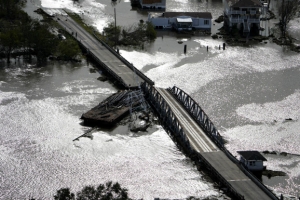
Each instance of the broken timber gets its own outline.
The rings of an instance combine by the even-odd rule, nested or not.
[[[82,115],[83,116],[80,118],[84,120],[84,124],[90,126],[112,126],[117,122],[121,120],[124,116],[128,114],[130,110],[134,107],[139,107],[140,102],[140,94],[136,94],[142,92],[138,90],[134,91],[129,90],[125,90],[114,94],[109,97],[102,102],[101,103]]]

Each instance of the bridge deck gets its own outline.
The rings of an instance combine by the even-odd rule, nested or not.
[[[176,116],[179,121],[179,122],[187,136],[190,142],[192,147],[198,152],[206,152],[219,151],[218,147],[211,141],[203,131],[196,123],[186,111],[173,97],[167,90],[161,88],[157,88],[155,89],[159,92],[169,105],[173,112]]]
[[[73,20],[65,14],[59,14],[61,15],[56,15],[55,19],[57,19],[58,23],[63,27],[71,34],[73,33],[77,40],[81,42],[86,49],[90,52],[110,69],[115,75],[119,76],[123,83],[127,87],[137,87],[144,80],[136,75],[132,69],[131,69],[124,63],[115,55],[111,52],[100,42],[93,36],[86,31],[79,25]]]
[[[243,195],[245,199],[254,200],[260,199],[261,200],[270,199],[262,190],[239,169],[237,165],[230,160],[207,136],[185,109],[177,101],[166,89],[156,88],[157,90],[168,104],[174,113],[188,138],[193,149],[199,153],[225,180],[227,180],[239,194]],[[99,61],[103,63],[116,75],[122,80],[124,85],[130,87],[135,87],[139,85],[139,83],[143,81],[141,77],[137,77],[133,71],[115,55],[111,52],[96,39],[82,28],[75,22],[64,14],[58,15],[59,20],[58,21],[68,32],[76,35],[77,40],[81,42],[85,48],[93,54]]]
[[[270,199],[266,193],[262,190],[247,176],[239,169],[239,167],[228,158],[223,151],[220,151],[216,145],[210,140],[204,132],[181,105],[167,90],[160,88],[155,88],[162,96],[166,101],[179,121],[180,125],[183,127],[184,131],[188,138],[190,142],[192,147],[216,170],[233,188],[247,200],[258,200],[256,199],[265,200]]]
[[[218,152],[202,152],[200,153],[210,164],[216,171],[221,174],[224,179],[231,184],[233,188],[247,200],[258,200],[256,199],[265,200],[269,200],[270,198],[247,176],[239,169],[237,165],[232,162],[225,154],[224,152],[220,151]]]

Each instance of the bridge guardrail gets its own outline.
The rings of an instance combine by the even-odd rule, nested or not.
[[[198,157],[203,163],[213,174],[219,178],[220,182],[222,182],[237,199],[241,199],[242,200],[243,198],[232,186],[229,182],[220,175],[218,171],[213,168],[210,164],[201,154],[197,153],[196,152],[190,144],[188,139],[178,121],[176,117],[169,106],[164,99],[156,89],[152,86],[144,82],[141,86],[142,89],[148,98],[148,99],[157,112],[159,116],[163,123],[166,123],[169,129],[171,130],[173,134],[180,137],[187,146],[189,153],[195,153]]]
[[[182,90],[175,86],[171,89],[169,89],[176,97],[179,101],[194,118],[199,125],[203,128],[206,134],[211,137],[215,138],[216,134],[218,138],[222,138],[220,134],[219,133],[200,106],[187,94]],[[238,160],[227,150],[222,141],[222,139],[221,140],[217,139],[217,141],[213,140],[220,148],[232,162],[234,162],[245,174],[273,200],[278,200],[278,197],[260,181],[250,172],[241,165],[240,165]]]
[[[66,31],[77,40],[77,41],[89,54],[90,55],[92,56],[94,60],[98,62],[101,66],[102,67],[118,81],[122,85],[126,88],[129,88],[129,86],[125,83],[121,77],[116,74],[104,63],[97,57],[87,48],[86,47],[77,36],[76,38],[72,33],[73,33],[71,29],[69,27],[65,26],[65,31]],[[68,31],[67,29],[68,27]]]
[[[189,95],[182,90],[175,86],[173,88],[169,88],[169,90],[176,98],[186,109],[195,120],[197,123],[205,132],[220,149],[224,148],[223,140],[221,136],[216,128],[202,108],[198,105],[196,101],[192,99]]]
[[[218,177],[220,182],[226,186],[229,190],[230,193],[234,195],[236,199],[238,199],[243,200],[244,198],[241,194],[236,191],[236,190],[224,177],[211,165],[201,154],[197,153],[198,158],[207,166],[205,167],[208,167],[213,174]]]
[[[152,105],[156,111],[163,124],[165,124],[174,135],[180,137],[184,142],[189,153],[193,152],[193,150],[190,144],[189,140],[183,130],[179,122],[169,106],[164,99],[156,89],[151,85],[146,82],[144,82],[141,86],[141,88],[148,99],[148,100]]]
[[[249,171],[242,165],[240,165],[238,160],[225,148],[224,147],[223,151],[226,155],[228,157],[235,163],[236,163],[239,168],[256,184],[259,187],[273,200],[278,200],[279,198],[268,188]]]
[[[143,73],[135,67],[134,66],[134,65],[128,62],[124,57],[119,54],[112,48],[108,45],[101,39],[96,35],[94,33],[94,37],[99,41],[112,53],[116,56],[125,64],[139,76],[145,81],[149,84],[151,85],[155,85],[155,83]]]

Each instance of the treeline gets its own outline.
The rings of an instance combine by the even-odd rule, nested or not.
[[[61,41],[54,32],[55,28],[49,23],[41,22],[35,19],[33,19],[25,12],[22,9],[25,3],[25,0],[0,0],[0,56],[6,59],[7,63],[9,63],[12,56],[22,55],[26,57],[30,60],[33,54],[37,59],[37,64],[44,64],[47,60],[50,55],[54,55],[64,57],[74,57],[81,53],[77,43],[72,40],[68,41]],[[64,48],[70,47],[68,46],[72,46],[72,56],[69,51]],[[65,45],[60,44],[65,42]]]
[[[116,28],[113,23],[109,23],[103,30],[103,34],[106,39],[107,43],[108,43],[112,46],[116,44],[118,45],[131,46],[143,46],[144,44],[145,43],[154,41],[156,38],[156,32],[153,26],[150,22],[145,22],[141,19],[140,22],[126,27],[117,26]]]
[[[114,182],[110,181],[104,184],[100,184],[96,187],[91,185],[83,187],[82,190],[78,191],[76,194],[72,192],[69,188],[62,188],[58,190],[54,196],[54,200],[130,200],[132,199],[128,197],[128,190],[125,188],[121,187],[121,186],[118,182],[112,183]],[[30,200],[38,200],[35,198],[30,198]]]

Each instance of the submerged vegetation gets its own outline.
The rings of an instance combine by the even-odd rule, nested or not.
[[[156,39],[156,32],[152,24],[148,22],[144,23],[142,19],[139,23],[126,27],[114,26],[114,23],[112,23],[108,24],[108,26],[104,28],[103,33],[106,39],[106,41],[110,43],[110,45],[114,45],[114,44],[126,46],[143,46],[144,43],[149,42],[150,42]]]
[[[24,5],[24,0],[0,0],[0,58],[5,58],[7,63],[10,63],[12,57],[22,56],[30,62],[31,62],[32,56],[36,57],[38,66],[45,63],[50,55],[57,56],[66,59],[72,59],[79,55],[80,51],[78,44],[70,39],[63,40],[58,37],[58,26],[50,22],[46,19],[41,22],[35,19],[30,18],[28,14],[21,9]]]
[[[25,4],[25,0],[0,0],[0,59],[6,59],[7,64],[11,62],[11,58],[16,58],[21,56],[31,62],[33,55],[36,59],[38,65],[44,65],[49,57],[56,58],[60,60],[76,60],[81,53],[81,51],[77,42],[73,37],[60,28],[58,23],[40,9],[36,11],[43,16],[43,20],[39,21],[35,19],[30,18],[28,14],[22,10],[22,9]],[[116,28],[113,23],[108,24],[104,29],[102,34],[94,30],[94,28],[84,23],[82,19],[78,14],[68,13],[68,15],[84,28],[89,33],[103,40],[110,46],[118,45],[122,45],[126,46],[130,45],[143,47],[144,43],[153,41],[156,37],[156,33],[151,23],[145,23],[141,20],[139,23],[126,28],[118,26]]]

